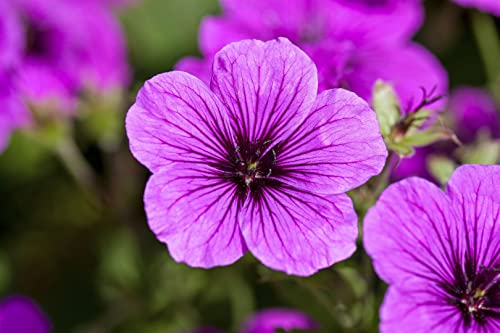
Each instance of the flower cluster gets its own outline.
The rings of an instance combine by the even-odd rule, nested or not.
[[[126,58],[125,42],[119,24],[107,7],[96,1],[34,0],[4,0],[0,5],[0,100],[4,106],[0,112],[0,147],[5,146],[8,135],[13,128],[30,123],[29,109],[43,109],[45,113],[70,114],[74,112],[78,99],[82,92],[107,93],[123,87],[128,81],[128,69]]]
[[[428,91],[435,89],[439,95],[447,91],[447,74],[439,62],[429,51],[409,40],[423,22],[423,9],[421,3],[415,0],[405,1],[391,0],[387,1],[347,0],[298,0],[294,1],[280,0],[255,0],[242,2],[238,0],[221,0],[224,13],[221,17],[206,17],[200,27],[200,47],[205,59],[185,58],[178,63],[177,68],[191,73],[201,78],[206,82],[210,81],[213,56],[227,43],[248,38],[264,40],[280,37],[286,37],[305,51],[314,61],[318,67],[320,90],[342,87],[350,90],[370,102],[373,86],[377,79],[382,79],[393,84],[404,106],[418,98],[421,86]],[[443,104],[439,102],[432,106],[439,109]]]

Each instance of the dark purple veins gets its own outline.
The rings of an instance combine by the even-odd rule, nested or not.
[[[489,318],[500,319],[500,263],[496,262],[490,266],[478,266],[470,255],[466,255],[464,266],[457,264],[453,270],[454,278],[453,283],[443,286],[449,296],[448,302],[459,309],[465,326],[470,327],[474,322],[482,326],[487,324]]]
[[[245,200],[249,195],[254,199],[259,199],[265,187],[275,187],[280,186],[280,182],[275,177],[283,173],[276,163],[277,157],[279,153],[279,145],[275,144],[272,140],[258,140],[254,142],[250,142],[245,139],[239,139],[238,145],[229,154],[228,164],[216,166],[224,173],[224,178],[235,184],[237,188],[237,193],[240,201]]]

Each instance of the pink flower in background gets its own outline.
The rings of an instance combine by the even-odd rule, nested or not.
[[[299,311],[281,308],[271,308],[257,312],[246,321],[239,331],[242,333],[274,333],[279,329],[288,332],[294,330],[305,330],[309,331],[319,328],[318,324],[307,315]],[[222,333],[220,330],[209,328],[201,328],[190,333]]]
[[[25,297],[19,296],[12,296],[0,301],[0,332],[5,333],[49,333],[51,330],[51,326],[49,321],[45,315],[33,301]]]
[[[248,38],[267,40],[283,36],[300,46],[316,63],[319,73],[320,90],[341,87],[354,91],[366,100],[370,100],[374,82],[379,78],[393,83],[404,105],[419,97],[420,87],[424,87],[429,91],[437,85],[437,93],[447,92],[447,75],[440,63],[432,54],[419,45],[409,41],[421,24],[423,16],[423,7],[416,1],[393,1],[299,0],[294,1],[278,0],[254,0],[250,1],[222,0],[224,14],[219,17],[206,17],[202,23],[200,30],[200,47],[205,59],[185,58],[178,63],[177,68],[192,73],[208,83],[211,75],[211,65],[214,54],[227,43]],[[438,103],[433,106],[438,108],[442,105]]]
[[[487,12],[497,16],[500,16],[500,1],[496,0],[452,0],[456,3],[462,6],[467,7],[475,8],[485,12]]]
[[[251,318],[247,322],[243,327],[242,333],[274,333],[277,329],[281,329],[287,332],[293,330],[312,330],[318,328],[318,325],[308,316],[298,311],[287,309],[282,309],[276,308],[274,309],[269,309],[258,312]]]
[[[15,0],[17,7],[19,19],[23,20],[25,29],[24,44],[24,53],[22,57],[22,65],[19,70],[19,86],[22,92],[31,102],[38,103],[50,102],[57,105],[59,109],[66,111],[72,109],[77,94],[86,87],[100,91],[124,86],[128,79],[128,70],[126,60],[126,52],[124,39],[117,21],[103,6],[93,2],[77,2],[57,0]]]
[[[363,240],[367,253],[372,257],[375,271],[390,286],[380,311],[380,329],[382,333],[404,332],[425,333],[491,333],[499,331],[500,325],[500,166],[465,165],[457,169],[452,176],[445,192],[430,182],[419,178],[410,178],[392,185],[384,191],[376,205],[370,209],[364,221]]]
[[[354,252],[357,233],[357,216],[345,192],[359,186],[381,171],[387,155],[375,115],[367,103],[351,92],[341,89],[327,90],[317,95],[317,70],[310,58],[285,38],[268,42],[248,40],[229,44],[215,56],[213,76],[210,89],[200,80],[184,72],[172,72],[159,75],[146,82],[128,113],[126,125],[132,154],[153,172],[145,193],[145,207],[151,229],[160,241],[166,243],[173,258],[177,261],[204,268],[232,264],[249,251],[266,266],[292,274],[306,276],[346,258]]]

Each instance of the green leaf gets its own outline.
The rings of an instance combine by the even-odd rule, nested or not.
[[[414,147],[424,147],[439,141],[450,140],[455,140],[456,138],[452,132],[445,128],[431,128],[426,130],[421,131],[410,134],[404,137],[401,143]]]
[[[456,163],[450,159],[444,156],[439,156],[433,155],[428,158],[427,163],[428,169],[432,176],[438,180],[442,185],[445,185],[457,167]]]
[[[380,126],[381,133],[385,137],[389,135],[393,126],[401,119],[400,104],[392,86],[378,79],[374,86],[373,93],[373,107],[377,115]]]

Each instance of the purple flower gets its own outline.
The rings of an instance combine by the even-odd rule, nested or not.
[[[368,213],[364,222],[364,244],[367,252],[373,259],[375,270],[382,279],[390,285],[380,312],[381,321],[380,332],[404,332],[427,333],[455,332],[460,333],[475,333],[498,332],[500,327],[500,166],[465,165],[457,169],[449,181],[446,192],[425,180],[418,178],[410,178],[390,186],[382,195],[378,202]]]
[[[491,13],[492,14],[498,16],[500,16],[500,1],[496,0],[452,0],[456,3],[462,6],[467,7],[471,7],[476,8],[482,11]]]
[[[173,259],[193,266],[205,268],[233,263],[249,250],[266,266],[292,274],[309,275],[348,257],[354,252],[357,233],[357,218],[350,199],[344,192],[359,186],[381,171],[387,154],[374,113],[365,102],[352,93],[341,89],[329,90],[317,95],[317,71],[312,60],[285,38],[266,42],[248,40],[228,45],[215,56],[211,88],[187,73],[173,72],[159,75],[148,81],[141,90],[127,117],[127,129],[131,150],[137,159],[153,172],[145,193],[145,206],[150,226],[160,240],[167,244]]]
[[[0,332],[9,333],[49,333],[51,330],[51,325],[45,315],[34,302],[25,297],[19,296],[13,296],[5,299],[0,303]]]
[[[23,20],[25,30],[24,49],[16,83],[25,98],[34,103],[41,104],[48,104],[63,111],[69,111],[74,108],[77,94],[86,87],[100,92],[123,86],[127,81],[128,71],[126,63],[124,40],[117,21],[105,7],[93,2],[81,2],[57,0],[15,0],[18,20]]]
[[[9,1],[1,1],[0,4],[0,73],[4,73],[10,71],[19,64],[21,54],[23,45],[23,32],[22,27],[16,16],[14,8]]]
[[[496,137],[500,137],[500,117],[497,112],[496,106],[494,101],[487,91],[480,88],[468,87],[462,87],[455,89],[450,100],[450,106],[449,108],[456,126],[457,134],[460,140],[467,143],[472,142],[480,131],[485,131]]]
[[[274,333],[278,328],[286,331],[297,329],[306,330],[310,330],[318,328],[318,325],[310,318],[306,315],[298,311],[292,310],[275,308],[277,309],[272,309],[264,310],[254,315],[244,326],[242,330],[243,333]]]
[[[365,100],[370,100],[373,86],[377,79],[383,79],[394,84],[405,106],[420,95],[420,87],[425,87],[429,92],[434,86],[438,86],[438,94],[447,90],[447,76],[443,68],[436,58],[421,46],[408,41],[421,24],[423,16],[422,6],[417,1],[307,0],[288,1],[284,0],[256,0],[252,1],[222,0],[224,15],[220,17],[208,17],[202,23],[200,31],[200,47],[205,59],[201,60],[190,57],[177,64],[178,69],[187,71],[209,82],[213,55],[227,43],[243,39],[252,38],[267,40],[283,36],[300,46],[318,65],[320,90],[341,87],[354,91]]]

